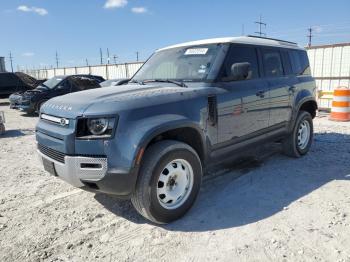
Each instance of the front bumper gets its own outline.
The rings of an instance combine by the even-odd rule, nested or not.
[[[39,150],[37,150],[40,159],[44,166],[44,167],[49,163],[54,168],[51,170],[45,170],[74,186],[88,191],[112,194],[124,198],[129,198],[135,187],[138,171],[138,167],[132,168],[131,170],[115,169],[108,169],[108,162],[107,158],[98,157],[72,156],[64,156],[64,161],[60,162],[50,157]]]
[[[68,156],[64,156],[64,163],[59,162],[55,160],[44,154],[38,150],[38,153],[42,161],[48,161],[49,163],[53,163],[55,173],[53,175],[57,176],[67,182],[76,187],[83,187],[84,183],[81,181],[86,181],[95,182],[101,180],[106,175],[107,171],[107,159],[105,158],[76,157]]]

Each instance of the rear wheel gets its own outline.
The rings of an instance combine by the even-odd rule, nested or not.
[[[309,112],[304,111],[300,111],[297,118],[295,125],[292,132],[283,142],[283,152],[287,155],[293,157],[300,157],[308,152],[311,146],[313,138],[313,123],[312,118]]]
[[[202,169],[200,160],[195,150],[188,145],[177,141],[166,140],[157,143],[151,146],[146,152],[140,169],[139,176],[135,191],[132,196],[132,202],[137,211],[146,218],[156,223],[168,223],[182,217],[192,206],[198,194],[200,188],[202,176]]]

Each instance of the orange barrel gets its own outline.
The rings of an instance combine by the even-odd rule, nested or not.
[[[333,96],[332,107],[330,116],[330,120],[337,121],[350,121],[350,89],[349,89],[345,87],[339,87],[334,90]]]

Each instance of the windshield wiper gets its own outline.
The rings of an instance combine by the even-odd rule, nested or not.
[[[172,83],[181,87],[189,87],[186,84],[180,81],[178,81],[167,79],[150,79],[142,81],[144,83],[153,82],[157,82]]]

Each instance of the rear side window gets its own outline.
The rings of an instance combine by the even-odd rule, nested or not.
[[[70,80],[72,84],[73,84],[75,88],[74,89],[78,91],[79,91],[96,88],[100,86],[97,80],[88,77],[82,76],[76,77],[78,76],[73,76]]]
[[[254,79],[259,77],[258,62],[257,57],[256,48],[249,46],[248,46],[231,45],[230,49],[225,61],[220,75],[220,79],[225,80],[225,78],[229,77],[231,73],[231,68],[233,64],[246,62],[250,63],[250,70],[249,75],[247,79]]]
[[[293,73],[293,71],[290,59],[289,54],[287,50],[281,50],[281,54],[282,58],[283,66],[285,74],[286,75],[292,75]]]
[[[279,50],[267,49],[262,49],[262,57],[264,69],[265,76],[268,77],[276,77],[283,76],[284,73],[283,70],[282,62],[281,57]]]
[[[300,50],[290,50],[289,52],[289,56],[292,64],[293,72],[294,74],[299,75],[311,75],[311,71],[310,69],[308,57],[306,51]]]

